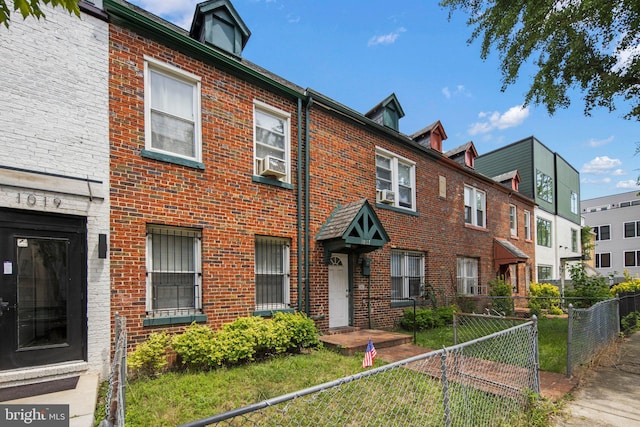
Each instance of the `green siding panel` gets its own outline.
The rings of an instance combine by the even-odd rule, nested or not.
[[[475,161],[475,169],[479,172],[487,176],[492,177],[514,170],[518,170],[521,180],[519,188],[519,192],[525,195],[533,198],[534,194],[534,177],[532,173],[533,158],[532,157],[532,137],[526,139],[480,156]]]

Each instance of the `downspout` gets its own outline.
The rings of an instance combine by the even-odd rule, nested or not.
[[[309,206],[310,202],[309,192],[310,166],[310,154],[309,117],[309,112],[314,100],[309,94],[307,101],[305,116],[305,143],[304,147],[305,153],[305,159],[304,163],[305,169],[305,176],[304,181],[305,185],[304,192],[304,240],[304,258],[305,290],[305,311],[307,315],[310,315],[310,300],[309,277],[309,214],[310,210]]]
[[[298,145],[298,152],[297,156],[298,160],[297,177],[297,248],[297,310],[302,311],[302,269],[303,265],[302,260],[302,234],[301,230],[302,196],[303,194],[301,185],[302,179],[302,173],[300,160],[302,157],[302,99],[298,98],[297,103],[298,125],[297,123]]]

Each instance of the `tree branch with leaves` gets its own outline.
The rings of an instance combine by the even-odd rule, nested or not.
[[[525,104],[533,103],[545,106],[550,115],[560,108],[567,108],[570,104],[570,90],[577,89],[584,93],[585,115],[589,115],[594,108],[603,107],[611,111],[616,110],[615,101],[624,100],[630,104],[630,109],[624,114],[627,119],[640,120],[640,2],[636,0],[530,0],[518,1],[496,0],[442,0],[440,5],[449,9],[449,19],[457,9],[468,14],[467,24],[473,28],[469,43],[481,39],[481,58],[486,59],[494,48],[500,54],[503,90],[517,80],[523,64],[528,62],[537,69],[525,98]]]
[[[19,12],[24,19],[30,16],[38,18],[46,18],[45,14],[42,9],[42,5],[50,5],[54,7],[61,7],[69,12],[79,17],[80,15],[79,4],[78,6],[79,0],[0,0],[0,24],[4,24],[5,28],[9,28],[11,18],[12,8],[14,13]]]

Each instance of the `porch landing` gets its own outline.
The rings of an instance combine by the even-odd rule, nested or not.
[[[412,342],[412,336],[404,334],[380,330],[349,328],[344,328],[337,330],[331,330],[325,335],[318,337],[325,347],[337,350],[341,354],[350,356],[358,352],[365,353],[369,338],[371,339],[378,353],[383,349],[398,346]]]

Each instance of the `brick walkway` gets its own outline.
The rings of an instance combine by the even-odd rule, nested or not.
[[[321,339],[326,347],[334,348],[346,355],[352,355],[356,353],[365,351],[368,340],[372,339],[376,348],[378,358],[384,362],[391,363],[429,352],[431,350],[411,344],[412,337],[405,334],[376,330],[348,330],[338,334],[324,335]],[[541,396],[551,400],[556,400],[561,398],[576,387],[578,383],[577,378],[568,378],[563,374],[540,371],[540,382]]]

